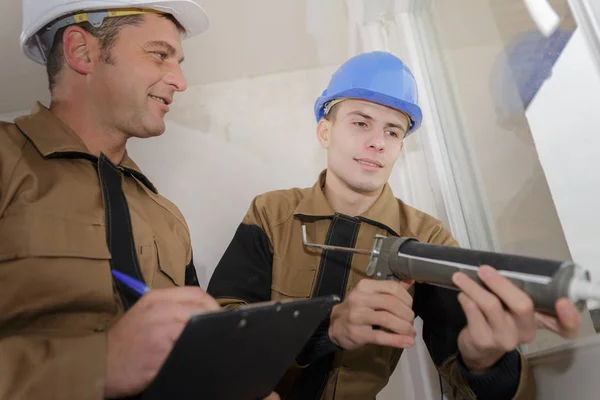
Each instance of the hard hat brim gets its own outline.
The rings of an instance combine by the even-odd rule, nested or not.
[[[99,2],[95,0],[83,0],[76,2],[77,10],[73,9],[73,3],[68,3],[63,6],[53,10],[52,18],[42,17],[23,30],[20,39],[20,44],[22,52],[29,58],[38,63],[44,65],[45,61],[37,44],[34,37],[43,27],[57,18],[65,15],[80,12],[107,9],[130,8],[152,9],[173,15],[173,17],[186,29],[185,39],[198,35],[208,29],[209,25],[209,19],[205,10],[197,3],[191,0],[173,0],[153,1],[149,0],[136,3],[129,1],[119,0]]]
[[[422,121],[422,111],[418,105],[383,94],[365,89],[354,88],[336,94],[335,96],[321,96],[316,100],[314,110],[317,123],[324,117],[324,108],[327,103],[338,98],[344,98],[368,101],[374,103],[398,110],[408,115],[412,123],[407,135],[418,129],[421,125]]]

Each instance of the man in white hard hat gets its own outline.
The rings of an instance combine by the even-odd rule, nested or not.
[[[0,280],[3,284],[0,305],[0,399],[95,399],[137,396],[150,384],[192,312],[220,309],[217,303],[198,287],[191,251],[190,235],[184,219],[177,207],[162,196],[128,156],[125,144],[130,137],[146,138],[161,135],[165,129],[164,119],[175,93],[187,89],[180,65],[183,59],[181,40],[206,30],[209,22],[203,9],[192,0],[24,0],[21,48],[27,57],[47,67],[51,97],[49,109],[37,102],[31,114],[17,118],[14,123],[0,123]],[[142,297],[120,282],[111,280],[111,269],[141,280],[153,289]]]

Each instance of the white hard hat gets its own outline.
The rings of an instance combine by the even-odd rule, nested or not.
[[[94,25],[99,25],[104,17],[126,15],[118,10],[129,9],[131,15],[132,9],[149,10],[170,14],[186,29],[186,38],[196,35],[206,30],[209,24],[208,17],[203,8],[193,0],[41,0],[23,0],[23,19],[22,32],[20,38],[20,45],[23,52],[27,57],[40,64],[46,64],[46,56],[52,43],[56,30],[73,23],[88,21]],[[71,16],[48,32],[52,36],[44,43],[39,31],[52,22],[65,16]],[[104,11],[104,13],[91,13],[94,11]]]

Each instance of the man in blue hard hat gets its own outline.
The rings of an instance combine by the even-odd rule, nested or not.
[[[365,276],[369,256],[328,250],[317,250],[303,246],[302,225],[310,242],[343,247],[372,248],[375,235],[414,237],[423,242],[454,246],[458,244],[438,220],[396,199],[387,182],[406,138],[418,129],[422,120],[414,77],[400,59],[386,52],[373,52],[352,57],[335,72],[327,88],[316,102],[317,138],[327,153],[327,167],[312,188],[281,190],[262,194],[255,198],[215,271],[207,291],[222,305],[229,307],[260,301],[302,298],[335,294],[343,299],[318,329],[276,389],[284,399],[371,399],[386,385],[404,349],[413,346],[416,333],[412,325],[416,314],[424,320],[423,336],[433,360],[458,399],[535,399],[535,385],[526,361],[516,349],[517,345],[533,340],[536,328],[532,301],[527,295],[489,267],[481,267],[480,276],[494,295],[460,273],[453,278],[461,292],[414,282],[375,281]],[[562,298],[557,304],[559,333],[565,336],[577,336],[581,319],[572,303]]]

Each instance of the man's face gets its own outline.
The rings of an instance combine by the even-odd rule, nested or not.
[[[368,194],[379,191],[388,180],[394,165],[403,146],[403,138],[409,126],[409,120],[402,112],[377,104],[365,101],[351,99],[338,103],[335,117],[332,122],[322,119],[318,127],[318,135],[322,146],[327,149],[328,161],[328,174],[327,179],[338,179],[343,184],[355,192]]]
[[[165,129],[164,116],[169,110],[169,105],[173,100],[174,93],[184,91],[187,85],[180,66],[183,59],[183,52],[181,44],[181,34],[173,22],[158,15],[149,14],[144,16],[144,22],[137,26],[124,26],[118,35],[110,54],[110,60],[106,62],[98,61],[93,72],[89,77],[91,89],[95,99],[94,103],[103,121],[109,129],[123,132],[126,136],[143,138],[161,135]]]

